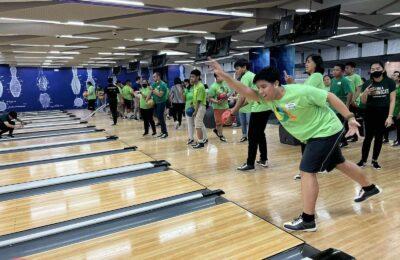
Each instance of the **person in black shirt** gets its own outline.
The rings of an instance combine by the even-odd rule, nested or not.
[[[105,93],[107,96],[113,120],[113,125],[117,125],[118,113],[117,109],[118,105],[118,97],[120,94],[119,88],[114,84],[113,85],[113,80],[114,79],[110,78],[108,80],[108,85],[106,89],[105,88]]]
[[[366,104],[365,117],[365,137],[362,148],[362,157],[358,165],[365,168],[368,157],[372,139],[375,139],[372,158],[372,166],[376,169],[381,169],[381,167],[377,161],[382,147],[383,137],[386,128],[390,127],[393,123],[393,114],[395,105],[396,93],[396,86],[394,81],[386,76],[386,72],[382,63],[378,61],[371,64],[370,73],[371,71],[371,79],[364,83],[362,87],[362,91],[361,102]]]
[[[17,118],[17,113],[14,111],[10,111],[9,113],[1,115],[0,118],[0,138],[2,138],[2,134],[8,132],[9,132],[8,136],[10,137],[14,137],[13,134],[14,129],[18,128],[22,128],[25,123]],[[15,122],[12,120],[16,120],[20,122],[21,124],[20,126],[16,126]]]

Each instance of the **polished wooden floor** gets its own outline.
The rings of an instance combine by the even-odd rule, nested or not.
[[[84,155],[90,153],[123,149],[127,145],[117,140],[116,141],[112,141],[96,143],[75,145],[62,147],[51,148],[40,150],[24,151],[11,153],[1,154],[0,159],[0,166],[5,165],[19,163],[30,162],[34,161],[51,159],[62,158],[66,156],[80,155]]]
[[[302,241],[276,228],[272,225],[251,214],[230,202],[217,206],[142,226],[84,242],[28,257],[23,259],[261,259],[286,250],[302,243]]]
[[[177,195],[198,190],[204,189],[204,187],[182,175],[174,171],[170,170],[168,171],[131,178],[85,186],[77,188],[64,190],[33,196],[2,202],[0,202],[0,236],[7,234],[35,228],[74,219],[144,203]]]
[[[113,168],[152,161],[152,158],[138,151],[129,151],[131,152],[113,154],[65,161],[21,167],[14,168],[10,169],[0,170],[0,186],[5,186],[14,184],[30,182],[64,176]]]
[[[222,188],[226,193],[226,197],[254,213],[279,226],[301,213],[300,182],[294,181],[293,176],[297,173],[300,159],[300,148],[281,144],[278,139],[278,126],[268,125],[266,129],[270,167],[266,169],[257,168],[254,172],[243,174],[234,169],[245,161],[247,154],[247,143],[242,144],[238,142],[241,136],[240,128],[224,128],[228,143],[221,143],[209,129],[209,143],[204,150],[194,150],[186,145],[187,136],[185,127],[176,131],[172,125],[172,121],[168,121],[170,138],[163,140],[143,136],[142,122],[136,121],[124,120],[115,127],[110,126],[111,120],[103,114],[97,114],[89,123],[106,129],[108,133],[118,135],[125,144],[138,146],[141,151],[156,159],[164,159],[170,162],[176,170],[192,178],[211,189]],[[333,247],[343,250],[360,259],[400,259],[400,180],[399,176],[400,168],[400,150],[385,144],[379,161],[383,168],[380,172],[368,167],[364,170],[365,174],[383,189],[383,193],[378,197],[359,204],[352,201],[358,191],[359,187],[338,172],[319,175],[320,193],[317,205],[317,221],[319,230],[315,233],[294,233],[299,237],[319,249]],[[357,163],[361,155],[361,141],[343,150],[345,157]],[[88,114],[87,110],[75,113],[81,117]]]
[[[49,145],[57,143],[62,143],[72,141],[84,141],[89,139],[100,138],[104,138],[108,135],[103,132],[95,132],[93,133],[84,133],[77,135],[59,136],[36,139],[26,140],[13,140],[2,142],[0,146],[0,152],[2,149],[11,148],[16,148],[25,146],[38,145]]]
[[[78,124],[80,125],[76,125],[58,126],[54,126],[43,128],[28,128],[16,129],[14,133],[14,134],[25,133],[23,134],[42,132],[51,131],[63,129],[69,129],[84,128],[87,126],[83,124]]]

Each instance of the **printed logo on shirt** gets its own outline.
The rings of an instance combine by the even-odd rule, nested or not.
[[[295,110],[296,108],[296,104],[294,103],[289,103],[285,104],[286,109],[291,110]]]
[[[372,93],[372,96],[375,98],[379,98],[384,97],[389,94],[389,89],[385,89],[385,88],[381,86],[379,87],[375,87]]]
[[[278,120],[282,122],[285,122],[289,120],[294,121],[298,118],[297,117],[289,112],[288,109],[280,107],[274,107],[274,113]]]

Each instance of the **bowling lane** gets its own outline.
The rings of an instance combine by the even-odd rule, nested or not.
[[[54,143],[60,143],[72,141],[78,141],[82,140],[83,141],[87,139],[100,138],[108,136],[105,133],[101,132],[94,132],[96,133],[91,133],[75,135],[65,136],[60,136],[44,138],[39,139],[23,140],[18,140],[12,141],[14,140],[3,142],[1,143],[0,150],[8,148],[14,148],[26,146],[37,145],[43,144],[44,145],[50,145]]]
[[[234,204],[229,202],[205,209],[150,224],[67,246],[23,258],[24,259],[144,259],[263,259],[284,251],[303,243],[301,240],[285,232]]]
[[[78,125],[59,126],[50,126],[46,128],[38,129],[32,129],[28,128],[16,129],[14,133],[17,137],[18,134],[24,133],[32,133],[45,132],[59,130],[69,129],[84,128],[86,127],[86,125],[80,124]]]
[[[95,214],[144,203],[198,190],[206,188],[191,180],[175,171],[170,170],[168,171],[125,179],[97,184],[71,189],[58,191],[4,202],[0,202],[0,235],[3,235],[48,225]]]
[[[59,162],[43,164],[2,170],[0,170],[0,186],[4,186],[41,180],[82,173],[102,170],[147,162],[154,160],[152,158],[138,151],[132,151],[130,152],[106,155]]]
[[[97,152],[118,150],[122,149],[126,146],[119,141],[110,141],[108,142],[94,143],[52,148],[40,150],[25,151],[3,154],[0,157],[0,166],[30,162],[52,159],[57,159],[70,156],[83,155],[92,153]]]

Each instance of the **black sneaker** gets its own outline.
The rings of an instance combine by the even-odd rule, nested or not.
[[[0,137],[1,140],[3,138],[1,134]]]
[[[12,134],[8,134],[9,139],[10,138],[14,138],[14,135]]]
[[[400,142],[397,140],[393,142],[392,147],[395,147],[400,146]]]
[[[246,137],[242,137],[239,142],[241,142],[241,143],[246,141],[249,139]]]
[[[148,135],[148,132],[145,132],[145,134],[144,132],[142,136],[144,136]]]
[[[339,147],[342,148],[344,148],[348,146],[348,143],[340,143]]]
[[[266,168],[267,166],[268,168],[268,161],[267,160],[263,161],[264,160],[260,160],[256,162],[257,164],[258,165],[259,165]]]
[[[152,136],[154,136],[158,133],[154,132],[153,131]]]
[[[217,135],[215,136],[220,137],[219,133],[218,135],[218,130],[217,129],[213,129],[213,132]]]
[[[288,231],[297,231],[314,232],[317,230],[317,226],[316,225],[315,220],[311,222],[304,222],[301,216],[299,216],[299,217],[290,222],[287,222],[283,224],[284,229]]]
[[[361,202],[366,200],[372,196],[373,196],[382,192],[382,190],[377,186],[375,186],[374,189],[373,189],[369,191],[365,191],[362,187],[360,190],[358,195],[354,200],[354,202]]]
[[[218,138],[223,142],[227,142],[227,140],[223,135]]]
[[[194,140],[192,139],[188,139],[187,144],[188,145],[195,143],[194,142]]]
[[[204,139],[203,143],[206,144],[208,143],[208,138]]]
[[[160,139],[164,139],[168,137],[168,134],[162,134],[160,137]]]
[[[389,143],[389,139],[384,139],[382,143],[385,144]]]
[[[191,146],[195,149],[199,149],[204,148],[204,143],[199,142],[199,144],[198,142],[195,146]]]
[[[242,166],[238,167],[237,166],[237,170],[241,171],[245,171],[254,170],[255,168],[254,166],[250,165],[249,165],[246,163],[245,162]]]
[[[366,162],[362,160],[360,160],[357,164],[358,166],[362,168],[366,167]]]
[[[380,170],[381,168],[381,167],[378,163],[378,162],[373,160],[371,163],[372,167],[376,169],[376,170]]]
[[[155,137],[160,138],[165,134],[161,133],[157,136]]]

